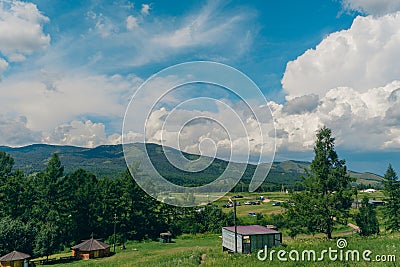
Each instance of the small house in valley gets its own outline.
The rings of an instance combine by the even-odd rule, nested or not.
[[[282,233],[274,229],[269,228],[264,226],[256,225],[250,225],[246,226],[236,226],[236,239],[237,241],[235,250],[235,226],[225,227],[222,228],[222,242],[223,250],[236,251],[239,253],[250,253],[258,251],[264,248],[266,244],[269,247],[280,245],[282,242]]]
[[[28,262],[31,257],[30,255],[20,252],[17,251],[13,251],[1,257],[0,258],[0,266],[3,267],[28,267]]]
[[[109,256],[110,254],[110,245],[104,243],[98,239],[90,238],[92,239],[85,240],[81,243],[71,247],[72,252],[72,256],[76,258],[87,259],[97,258]]]

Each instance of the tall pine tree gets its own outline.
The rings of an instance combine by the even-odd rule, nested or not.
[[[393,232],[400,231],[400,181],[399,181],[396,173],[390,164],[389,164],[388,168],[385,174],[383,183],[384,189],[384,193],[386,197],[386,204],[384,210],[386,230]]]
[[[352,201],[352,191],[350,185],[352,179],[347,173],[347,169],[344,160],[340,160],[335,150],[334,139],[329,128],[324,127],[317,132],[317,140],[314,148],[315,156],[310,166],[310,170],[306,170],[306,174],[303,181],[304,191],[300,192],[296,192],[291,195],[290,205],[287,205],[288,211],[287,216],[290,227],[293,231],[292,235],[302,232],[317,233],[325,233],[328,238],[332,238],[332,232],[336,223],[346,224],[349,215],[349,211]]]

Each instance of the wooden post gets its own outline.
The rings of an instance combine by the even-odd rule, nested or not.
[[[114,217],[114,241],[113,248],[115,254],[116,251],[116,222],[117,216],[115,212]]]
[[[235,239],[235,253],[237,253],[237,229],[236,214],[236,200],[233,201],[234,213],[234,223]]]

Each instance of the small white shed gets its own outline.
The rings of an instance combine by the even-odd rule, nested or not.
[[[251,253],[259,250],[264,248],[266,244],[269,247],[281,245],[282,241],[282,233],[274,229],[269,228],[264,226],[256,225],[249,225],[247,226],[237,226],[237,253]],[[229,227],[222,227],[222,244],[223,250],[235,251],[235,229],[234,225]]]

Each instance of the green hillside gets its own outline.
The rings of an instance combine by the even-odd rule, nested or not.
[[[0,147],[0,150],[4,151],[12,155],[15,160],[15,167],[29,174],[43,170],[50,156],[54,153],[58,153],[67,173],[77,169],[82,168],[93,173],[98,177],[117,177],[126,170],[126,165],[123,152],[122,145],[104,145],[94,148],[86,148],[70,146],[61,146],[38,144],[18,148]],[[189,186],[205,184],[216,179],[225,169],[229,162],[219,159],[214,159],[211,165],[202,171],[198,172],[188,172],[178,169],[168,162],[162,147],[156,144],[146,144],[146,148],[143,144],[134,143],[128,147],[134,160],[142,162],[146,154],[146,150],[153,164],[162,175],[167,179],[176,184]],[[286,187],[294,187],[304,173],[304,169],[309,167],[310,162],[294,161],[286,161],[282,162],[274,162],[272,166],[269,174],[261,189],[264,191],[276,190],[280,190],[283,184]],[[357,178],[357,183],[379,187],[383,177],[370,173],[362,173],[350,172],[351,176]],[[242,186],[249,184],[256,165],[247,164],[245,173],[242,177]],[[183,153],[185,157],[191,160],[198,159],[198,155]],[[182,153],[180,151],[170,148],[163,148],[174,154]],[[243,166],[243,163],[236,163],[232,166],[238,169]],[[146,166],[142,165],[141,168],[145,172]]]

